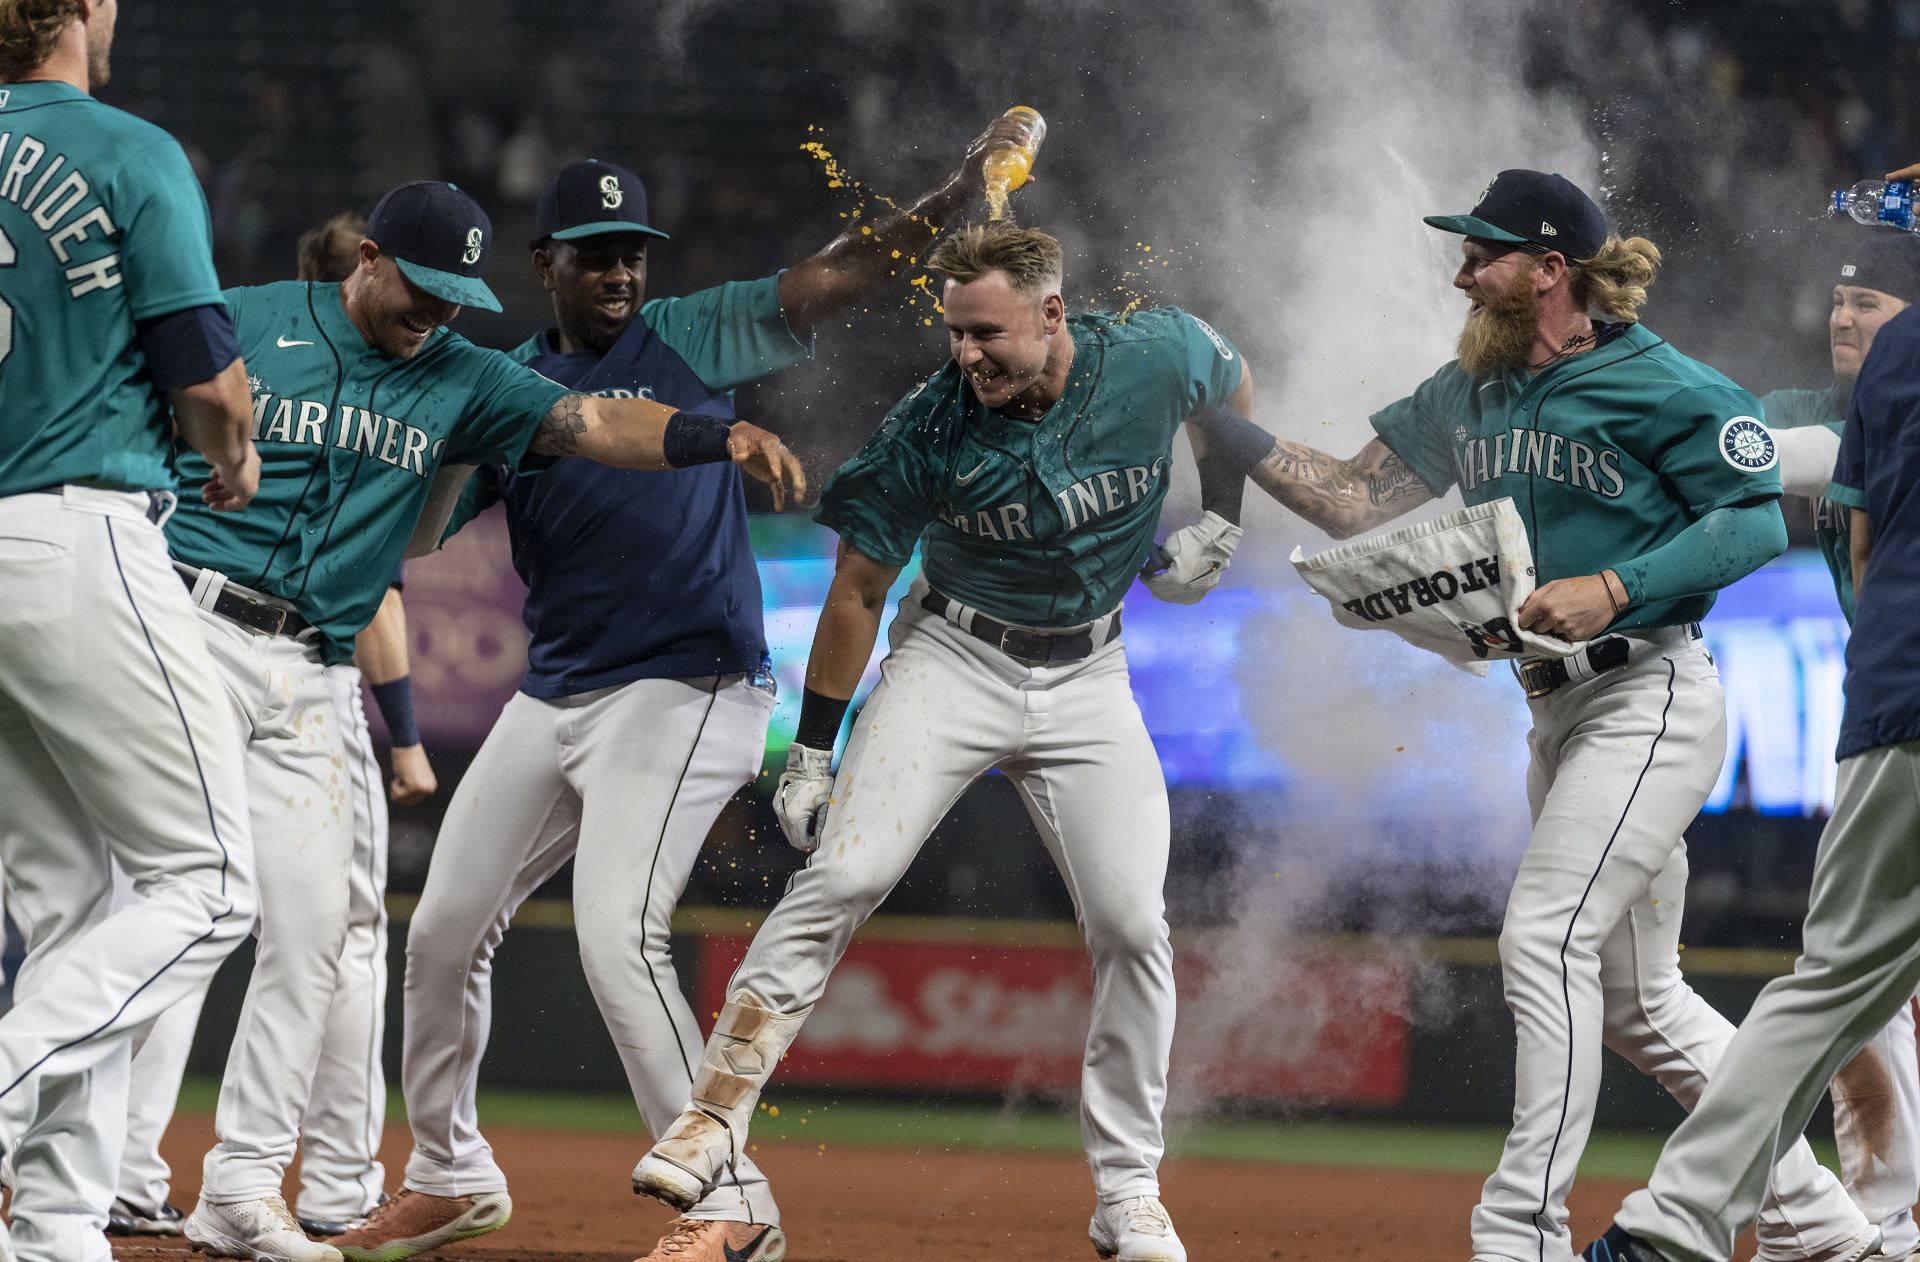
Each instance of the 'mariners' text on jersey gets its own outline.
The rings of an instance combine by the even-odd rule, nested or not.
[[[1490,437],[1471,437],[1455,445],[1454,454],[1459,483],[1464,491],[1505,473],[1543,477],[1551,481],[1576,486],[1609,499],[1618,498],[1625,489],[1620,452],[1611,448],[1598,449],[1558,433],[1514,428]]]
[[[275,396],[256,387],[253,397],[252,439],[257,443],[289,443],[333,447],[353,451],[426,478],[430,467],[437,467],[446,439],[433,440],[429,434],[404,421],[347,404],[339,405],[337,415],[330,417],[328,404]]]
[[[63,270],[71,299],[94,291],[114,288],[122,283],[120,254],[115,251],[87,262],[73,263],[72,249],[93,235],[102,238],[118,237],[119,232],[104,208],[97,203],[83,213],[74,213],[93,191],[89,180],[60,153],[51,153],[45,144],[24,132],[0,132],[0,198],[19,206],[46,235],[46,243]],[[0,266],[12,262],[15,245],[0,233]]]

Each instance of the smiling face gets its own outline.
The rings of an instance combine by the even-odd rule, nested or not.
[[[343,287],[342,298],[348,315],[369,343],[390,358],[409,359],[416,355],[436,328],[449,323],[463,310],[460,306],[425,292],[408,281],[391,258],[382,255],[374,241],[361,242],[359,267]]]
[[[1837,381],[1849,384],[1856,380],[1865,358],[1880,327],[1908,306],[1906,301],[1881,291],[1864,287],[1840,284],[1834,287],[1829,322],[1830,351],[1833,375]]]
[[[583,238],[576,241],[549,240],[534,252],[534,267],[545,288],[553,295],[556,322],[564,351],[587,350],[603,353],[612,346],[645,301],[648,236],[638,233],[617,232]]]
[[[1525,368],[1539,330],[1539,313],[1535,255],[1498,243],[1469,238],[1462,243],[1463,261],[1452,283],[1469,298],[1471,306],[1457,343],[1457,356],[1463,370],[1476,380]]]
[[[1045,412],[1060,392],[1049,371],[1055,339],[1064,322],[1064,303],[1057,290],[1029,294],[1014,287],[1005,272],[995,269],[967,282],[949,280],[943,290],[944,322],[949,336],[950,352],[977,398],[987,407],[1033,417]]]

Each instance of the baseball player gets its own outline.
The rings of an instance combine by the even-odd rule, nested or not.
[[[1855,609],[1851,562],[1851,510],[1827,497],[1854,385],[1879,328],[1910,305],[1908,296],[1920,291],[1920,246],[1903,237],[1849,231],[1832,296],[1828,333],[1833,382],[1823,389],[1778,389],[1760,400],[1780,451],[1780,474],[1785,491],[1811,497],[1815,539],[1829,567],[1842,611],[1851,625]],[[1882,1254],[1904,1258],[1920,1246],[1912,1209],[1920,1194],[1920,1059],[1913,1004],[1902,1005],[1884,1029],[1836,1074],[1832,1085],[1835,1137],[1846,1191],[1883,1233]]]
[[[1920,540],[1913,514],[1919,480],[1920,420],[1914,385],[1920,378],[1920,314],[1908,309],[1880,327],[1858,375],[1828,499],[1849,508],[1855,612],[1850,639],[1835,810],[1819,840],[1802,951],[1791,974],[1771,980],[1757,999],[1692,1114],[1671,1136],[1645,1188],[1628,1196],[1612,1228],[1585,1251],[1588,1258],[1635,1262],[1729,1258],[1736,1233],[1752,1218],[1766,1191],[1768,1164],[1787,1142],[1796,1142],[1832,1076],[1911,1002],[1920,978],[1920,931],[1915,894],[1920,882],[1913,839],[1920,826],[1920,696],[1913,669],[1920,648],[1913,611],[1920,598]]]
[[[797,463],[775,437],[752,426],[689,416],[645,399],[590,399],[444,330],[465,303],[498,309],[482,278],[492,227],[476,202],[451,185],[423,180],[392,189],[371,214],[354,273],[340,285],[292,282],[227,291],[241,348],[252,351],[253,420],[264,463],[260,494],[243,514],[182,511],[168,525],[168,541],[246,740],[249,789],[260,863],[261,911],[257,962],[227,1067],[215,1124],[221,1141],[206,1157],[200,1201],[185,1227],[187,1238],[214,1255],[329,1262],[341,1253],[302,1234],[278,1193],[311,1093],[351,916],[352,789],[327,665],[343,662],[381,602],[440,464],[579,455],[636,468],[666,468],[731,459],[774,485],[776,505],[803,486]],[[197,461],[183,466],[189,486],[203,473]]]
[[[103,1262],[111,1256],[104,1233],[125,1121],[129,1044],[146,1022],[199,989],[246,932],[254,916],[253,860],[240,746],[220,706],[221,684],[168,558],[160,525],[173,504],[175,436],[200,452],[202,511],[232,514],[250,501],[260,467],[248,430],[244,369],[213,269],[207,206],[181,147],[159,128],[96,102],[89,93],[107,80],[116,6],[91,0],[0,1],[0,593],[0,868],[29,953],[15,983],[15,1005],[0,1021],[0,1147],[12,1163],[12,1237],[0,1226],[0,1260]],[[136,898],[108,915],[112,862],[130,876]]]
[[[391,796],[402,805],[423,801],[437,783],[413,721],[405,620],[398,574],[377,613],[355,639],[354,663],[327,666],[352,784],[355,844],[349,935],[309,1111],[302,1126],[302,1180],[296,1208],[299,1225],[311,1235],[338,1235],[361,1222],[380,1197],[385,1174],[376,1157],[384,1122],[386,1090],[380,1052],[384,1032],[386,813],[379,800],[382,782],[360,695],[365,675],[393,738]],[[108,1235],[180,1235],[186,1216],[169,1202],[171,1171],[158,1149],[174,1111],[205,991],[169,1008],[134,1045],[125,1149],[121,1159],[118,1194],[108,1214]],[[298,246],[298,279],[341,281],[355,268],[365,223],[350,211],[303,235]],[[115,868],[115,900],[132,898],[132,884]]]
[[[1234,347],[1201,321],[1177,309],[1066,315],[1060,245],[1047,233],[997,220],[948,237],[927,261],[945,279],[943,305],[952,361],[898,403],[878,432],[829,482],[816,518],[841,535],[835,573],[809,658],[802,717],[774,803],[790,842],[811,855],[749,947],[708,1041],[685,1109],[634,1169],[634,1187],[685,1211],[739,1176],[755,1101],[859,925],[884,898],[965,786],[995,766],[1011,777],[1069,888],[1094,966],[1093,1008],[1083,1076],[1082,1127],[1098,1199],[1089,1234],[1099,1255],[1135,1262],[1181,1262],[1186,1255],[1158,1193],[1161,1117],[1174,1015],[1172,961],[1162,895],[1169,845],[1168,801],[1154,750],[1131,693],[1120,635],[1120,599],[1151,548],[1177,429],[1227,400],[1248,411],[1253,383]],[[828,771],[839,727],[875,640],[887,590],[918,544],[925,571],[900,604],[880,682],[856,722],[837,778]],[[1262,435],[1225,478],[1234,487],[1273,441]],[[1232,445],[1201,443],[1216,460]]]
[[[741,481],[730,468],[637,474],[566,459],[527,478],[483,467],[467,490],[452,526],[504,498],[515,567],[528,585],[529,671],[453,796],[409,933],[403,1078],[414,1145],[402,1190],[376,1219],[338,1243],[350,1256],[409,1257],[474,1228],[481,1203],[509,1205],[506,1180],[478,1126],[475,1093],[491,1015],[490,958],[521,901],[573,857],[576,921],[585,971],[647,1126],[661,1134],[685,1101],[699,1053],[699,1027],[679,987],[669,953],[670,920],[707,834],[729,796],[759,772],[774,695]],[[889,275],[981,187],[980,166],[987,151],[1022,138],[1016,125],[1000,120],[971,144],[959,171],[901,212],[844,234],[789,270],[676,298],[645,299],[648,242],[658,240],[640,178],[615,164],[586,160],[565,167],[538,203],[532,265],[553,299],[555,326],[513,353],[545,376],[582,391],[656,399],[706,416],[733,417],[732,389],[809,356],[813,328]],[[737,1182],[719,1189],[670,1226],[656,1257],[778,1259],[786,1243],[765,1177],[747,1161]]]
[[[1520,610],[1523,628],[1589,644],[1576,659],[1524,659],[1516,667],[1533,715],[1528,790],[1535,826],[1509,898],[1500,944],[1505,990],[1517,1028],[1515,1123],[1471,1221],[1475,1259],[1562,1262],[1571,1257],[1565,1199],[1591,1124],[1603,1046],[1613,1049],[1691,1106],[1733,1030],[1685,984],[1676,945],[1688,871],[1682,833],[1711,791],[1725,752],[1722,688],[1697,628],[1719,589],[1785,549],[1775,448],[1752,397],[1709,368],[1680,354],[1637,321],[1659,258],[1650,242],[1611,236],[1599,207],[1562,176],[1512,169],[1494,176],[1468,215],[1428,217],[1427,224],[1466,237],[1454,284],[1472,303],[1454,361],[1371,419],[1378,436],[1346,462],[1282,439],[1253,475],[1275,498],[1338,538],[1366,531],[1458,486],[1469,505],[1511,496],[1528,532],[1540,585]],[[1759,1227],[1760,1258],[1854,1260],[1878,1247],[1879,1237],[1803,1144],[1783,1153]]]

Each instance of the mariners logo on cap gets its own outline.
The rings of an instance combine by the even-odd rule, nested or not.
[[[599,183],[602,208],[610,210],[618,209],[625,199],[616,175],[609,174],[602,177]]]
[[[481,256],[483,247],[483,233],[480,227],[476,226],[470,229],[466,237],[466,247],[462,255],[462,262],[471,265],[478,262]]]
[[[1475,204],[1476,208],[1485,201],[1497,182],[1499,177],[1497,173],[1494,177],[1490,178],[1480,191],[1476,199]]]
[[[1725,422],[1719,436],[1720,448],[1724,459],[1735,468],[1750,472],[1762,472],[1775,467],[1778,459],[1777,447],[1769,430],[1758,419],[1748,416],[1737,416]]]

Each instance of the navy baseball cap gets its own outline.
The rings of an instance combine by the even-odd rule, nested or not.
[[[1425,216],[1424,223],[1445,231],[1522,246],[1535,253],[1558,252],[1570,260],[1584,261],[1597,255],[1610,235],[1604,214],[1588,195],[1560,174],[1510,168],[1497,173],[1482,190],[1473,210],[1465,215]]]
[[[649,225],[647,195],[640,177],[622,167],[591,158],[567,165],[542,194],[536,206],[534,246],[547,239],[571,240],[610,233],[635,232],[664,239],[669,235]]]
[[[369,217],[364,234],[395,260],[403,275],[423,291],[458,305],[498,312],[503,308],[482,278],[492,236],[489,217],[473,198],[453,184],[440,181],[416,181],[400,185],[383,196]]]
[[[1910,303],[1920,298],[1920,241],[1913,240],[1911,234],[1858,230],[1851,222],[1838,226],[1850,239],[1836,251],[1841,261],[1833,280],[1834,284],[1875,290]]]

